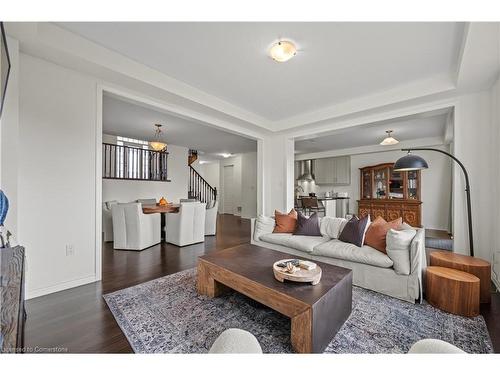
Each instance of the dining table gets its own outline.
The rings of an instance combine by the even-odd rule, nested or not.
[[[166,205],[161,205],[158,203],[154,205],[148,205],[146,204],[142,206],[142,210],[144,214],[161,214],[161,235],[162,241],[166,242],[166,219],[165,215],[168,213],[179,213],[180,204],[176,204],[170,203]]]

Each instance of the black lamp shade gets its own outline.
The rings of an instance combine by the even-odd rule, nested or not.
[[[409,153],[405,156],[404,156],[397,160],[393,168],[396,171],[406,171],[426,169],[428,168],[427,162],[422,158],[420,156]]]

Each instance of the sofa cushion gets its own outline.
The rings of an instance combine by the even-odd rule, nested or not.
[[[316,236],[294,235],[289,238],[287,242],[287,246],[302,251],[309,253],[313,252],[313,249],[317,246],[323,244],[331,239],[328,237]]]
[[[387,254],[392,260],[394,264],[394,269],[396,273],[403,275],[410,275],[410,253],[411,243],[416,234],[416,230],[412,229],[405,229],[399,230],[389,229],[386,240],[387,242],[386,248]]]
[[[288,240],[294,236],[290,233],[268,233],[260,236],[260,241],[268,242],[273,244],[285,246],[288,246]]]
[[[298,212],[297,221],[297,225],[293,235],[314,236],[321,236],[319,218],[316,212],[312,214],[312,215],[308,217],[304,216],[301,212]]]
[[[312,253],[314,255],[323,256],[357,262],[385,268],[389,268],[393,266],[393,261],[388,256],[369,246],[365,246],[359,247],[353,244],[334,239],[315,247]]]
[[[268,234],[273,232],[275,225],[275,220],[272,218],[261,214],[258,217],[255,221],[254,228],[254,239],[258,241],[263,234]]]
[[[288,214],[284,214],[277,210],[275,210],[275,217],[276,225],[273,232],[276,233],[294,233],[297,223],[297,212],[292,208]]]
[[[370,224],[370,216],[368,215],[360,219],[355,216],[346,223],[339,237],[341,241],[353,244],[359,247],[363,246],[365,235],[367,229]]]
[[[366,233],[364,244],[372,247],[386,254],[386,236],[389,229],[398,229],[402,224],[402,219],[400,216],[398,219],[388,222],[379,215],[371,224],[368,229]]]
[[[337,239],[339,236],[348,220],[344,218],[328,217],[323,217],[320,222],[320,231],[323,236],[327,236],[333,239]]]

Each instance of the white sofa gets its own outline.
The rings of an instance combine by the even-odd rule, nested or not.
[[[206,209],[205,230],[205,236],[210,235],[216,235],[217,218],[218,208],[218,201],[216,200],[213,205],[212,207]]]
[[[181,202],[178,213],[170,213],[166,214],[166,242],[179,246],[184,246],[200,242],[204,242],[205,234],[205,218],[206,204],[198,202]]]
[[[122,204],[118,203],[111,206],[113,225],[114,249],[127,250],[142,250],[161,242],[161,219],[160,214],[144,214],[142,211],[142,203],[128,203]]]
[[[260,246],[284,252],[295,256],[331,264],[347,268],[353,270],[353,284],[368,289],[410,302],[415,303],[415,300],[422,300],[423,288],[423,273],[426,267],[425,248],[425,233],[423,228],[418,228],[408,250],[410,259],[410,271],[408,275],[397,273],[393,267],[393,261],[385,254],[369,246],[358,247],[327,236],[298,236],[290,234],[272,233],[274,225],[272,218],[263,218],[269,222],[263,226],[260,220],[256,229],[256,219],[251,219],[251,243]]]

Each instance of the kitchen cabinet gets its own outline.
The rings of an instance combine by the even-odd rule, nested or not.
[[[350,185],[350,156],[343,156],[341,157],[323,158],[314,160],[314,165],[315,183],[318,185],[335,185],[339,186],[344,185]]]

